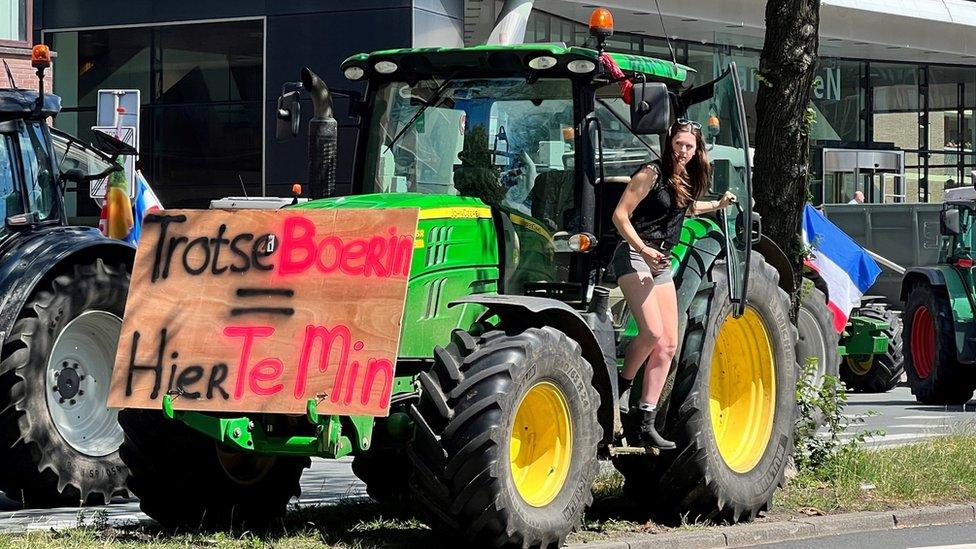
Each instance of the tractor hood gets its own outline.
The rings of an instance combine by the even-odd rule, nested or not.
[[[311,201],[294,206],[297,209],[326,209],[345,208],[374,209],[419,208],[422,212],[421,217],[428,217],[430,210],[445,210],[443,217],[463,218],[478,217],[490,217],[490,210],[480,199],[469,197],[413,193],[386,193],[384,194],[370,194],[330,198]]]

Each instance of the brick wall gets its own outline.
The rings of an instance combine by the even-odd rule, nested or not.
[[[27,55],[20,55],[0,54],[0,58],[7,62],[10,67],[10,72],[13,76],[18,88],[37,89],[37,78],[36,69],[30,66],[30,54],[28,51]],[[3,63],[0,61],[0,88],[11,88],[11,84],[7,80],[7,72],[3,67]],[[51,92],[51,78],[54,73],[53,66],[44,73],[44,92]]]

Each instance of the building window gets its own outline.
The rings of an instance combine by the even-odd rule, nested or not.
[[[206,208],[213,197],[262,193],[262,110],[264,37],[262,20],[163,26],[150,28],[67,31],[45,36],[57,53],[58,78],[54,81],[55,92],[62,97],[64,107],[55,124],[58,128],[86,140],[95,121],[97,92],[101,89],[137,89],[141,90],[140,154],[137,166],[146,176],[164,205],[171,208]],[[77,192],[77,208],[68,215],[80,217],[98,216],[97,205],[87,197],[87,188]]]
[[[0,0],[0,41],[6,41],[27,42],[27,15],[29,6],[27,0]]]

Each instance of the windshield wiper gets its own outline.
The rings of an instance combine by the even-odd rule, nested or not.
[[[435,90],[429,100],[427,100],[407,123],[394,137],[388,146],[385,152],[390,152],[393,147],[404,134],[411,129],[416,122],[430,106],[440,101],[448,86],[454,82],[453,78],[448,78]]]

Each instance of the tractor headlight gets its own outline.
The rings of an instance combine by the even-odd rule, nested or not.
[[[363,68],[358,66],[348,66],[344,71],[344,76],[348,79],[354,81],[360,80],[365,76],[365,72]]]
[[[573,73],[582,74],[588,73],[594,71],[597,65],[593,62],[588,60],[575,60],[567,63],[567,69]]]
[[[533,69],[539,70],[543,70],[551,68],[557,64],[557,60],[553,57],[549,56],[540,56],[532,59],[528,62],[529,67]]]
[[[394,72],[398,69],[398,65],[394,62],[390,61],[379,61],[373,66],[377,73],[384,74],[390,74]]]

